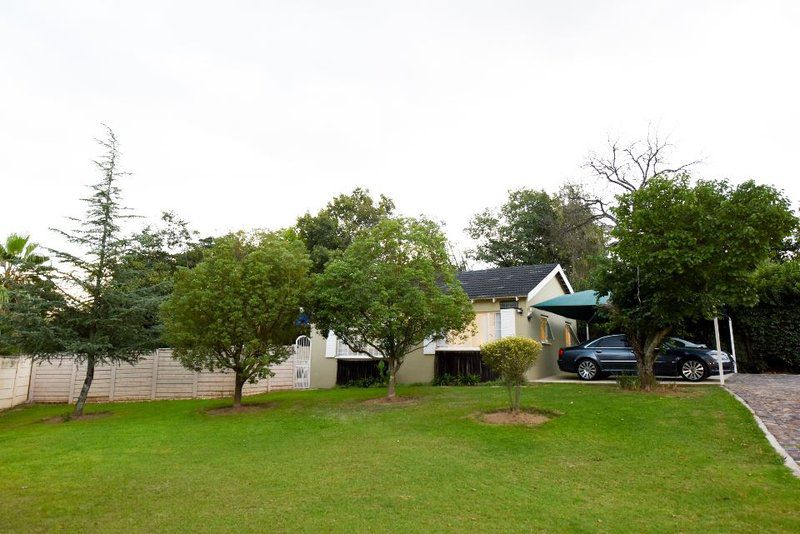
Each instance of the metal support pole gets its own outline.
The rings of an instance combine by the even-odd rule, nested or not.
[[[586,341],[589,341],[590,337],[589,327],[589,323],[587,321],[586,326]]]
[[[731,356],[733,360],[733,370],[734,374],[738,373],[738,369],[735,348],[732,320],[732,318],[728,315],[729,328],[730,338],[731,352]]]
[[[724,385],[724,376],[722,360],[721,355],[721,345],[719,329],[718,317],[714,317],[714,326],[716,345],[717,355],[717,359],[719,375],[719,379],[720,385]]]

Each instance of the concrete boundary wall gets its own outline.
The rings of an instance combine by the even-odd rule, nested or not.
[[[30,358],[6,358],[0,357],[0,410],[10,408],[27,401],[29,385],[31,374],[31,362]]]
[[[159,349],[144,357],[134,365],[126,364],[97,366],[88,398],[89,402],[158,400],[167,399],[213,398],[232,396],[234,388],[234,375],[229,372],[196,372],[185,369],[173,356],[171,349]],[[77,365],[71,356],[30,365],[30,358],[19,359],[27,361],[30,387],[25,381],[25,393],[22,402],[27,401],[43,403],[75,403],[82,386],[86,370],[85,364]],[[243,395],[252,395],[270,391],[292,389],[294,385],[294,355],[284,362],[271,368],[275,376],[263,379],[255,384],[245,384]]]

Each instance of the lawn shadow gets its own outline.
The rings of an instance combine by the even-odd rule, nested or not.
[[[110,411],[101,411],[97,412],[87,413],[79,416],[75,416],[70,413],[63,415],[52,416],[41,420],[42,423],[49,424],[58,424],[76,421],[90,421],[98,419],[102,419],[110,416],[114,413]]]
[[[226,406],[200,409],[200,412],[209,416],[224,416],[262,412],[268,409],[276,407],[279,403],[276,401],[268,401],[266,402],[249,403],[238,406]]]

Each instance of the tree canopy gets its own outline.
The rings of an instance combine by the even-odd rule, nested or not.
[[[319,274],[331,258],[348,247],[355,237],[364,230],[372,227],[382,220],[392,215],[395,208],[393,201],[382,195],[377,200],[373,199],[367,189],[355,188],[352,193],[339,195],[334,198],[321,210],[315,216],[308,213],[298,218],[296,225],[297,232],[305,244],[313,263],[312,271]]]
[[[409,353],[421,346],[426,339],[443,337],[452,331],[461,331],[471,324],[474,314],[470,301],[456,277],[456,271],[450,260],[445,238],[437,224],[425,219],[391,218],[361,232],[341,255],[331,261],[315,281],[312,319],[318,330],[324,334],[331,331],[354,351],[367,355],[378,354],[387,362],[390,376],[387,397],[395,397],[396,373]]]
[[[478,242],[471,255],[474,259],[501,267],[546,263],[560,263],[579,287],[590,271],[593,257],[604,250],[604,230],[595,222],[593,214],[587,206],[571,198],[571,190],[564,190],[558,195],[551,195],[546,192],[524,189],[509,191],[508,200],[497,209],[489,208],[473,217],[467,229],[468,234]]]
[[[787,199],[773,188],[749,181],[735,187],[724,181],[699,181],[692,185],[687,174],[672,178],[654,177],[643,187],[620,197],[614,215],[617,223],[611,233],[613,241],[609,256],[595,271],[595,286],[602,294],[611,295],[613,321],[625,331],[636,355],[642,387],[649,388],[654,384],[653,367],[655,351],[671,330],[694,318],[711,318],[725,306],[755,302],[756,292],[750,281],[754,270],[778,249],[797,224]]]
[[[218,238],[210,249],[206,250],[203,260],[194,269],[180,268],[176,275],[172,294],[162,306],[166,340],[174,350],[175,356],[185,367],[196,370],[231,370],[235,375],[234,405],[240,405],[243,385],[248,381],[253,382],[270,374],[269,366],[284,361],[291,353],[290,346],[299,332],[297,322],[310,284],[309,271],[311,263],[302,242],[283,232],[248,235],[241,233]]]

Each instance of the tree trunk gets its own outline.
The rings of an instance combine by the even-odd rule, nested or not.
[[[387,390],[387,399],[394,399],[396,396],[396,377],[397,367],[395,358],[390,360],[389,367],[390,375]]]
[[[514,396],[513,411],[515,412],[519,412],[520,410],[521,385],[517,384],[514,387]]]
[[[506,386],[508,396],[510,411],[515,411],[514,406],[514,401],[513,386],[509,383],[507,383]]]
[[[242,391],[245,380],[241,373],[237,371],[235,378],[235,386],[233,402],[233,406],[237,407],[241,406],[242,395]]]
[[[94,357],[89,357],[87,360],[87,366],[86,375],[72,415],[74,417],[78,417],[83,415],[83,411],[94,376],[95,368],[95,362]]]
[[[654,366],[653,364],[654,360],[651,355],[644,354],[641,358],[637,356],[637,367],[639,382],[639,388],[645,391],[649,391],[658,384],[654,372]]]
[[[654,371],[654,363],[657,356],[657,352],[667,334],[670,332],[667,328],[656,332],[642,340],[637,339],[632,336],[628,337],[630,343],[636,357],[639,382],[639,389],[646,391],[651,391],[658,383]]]

